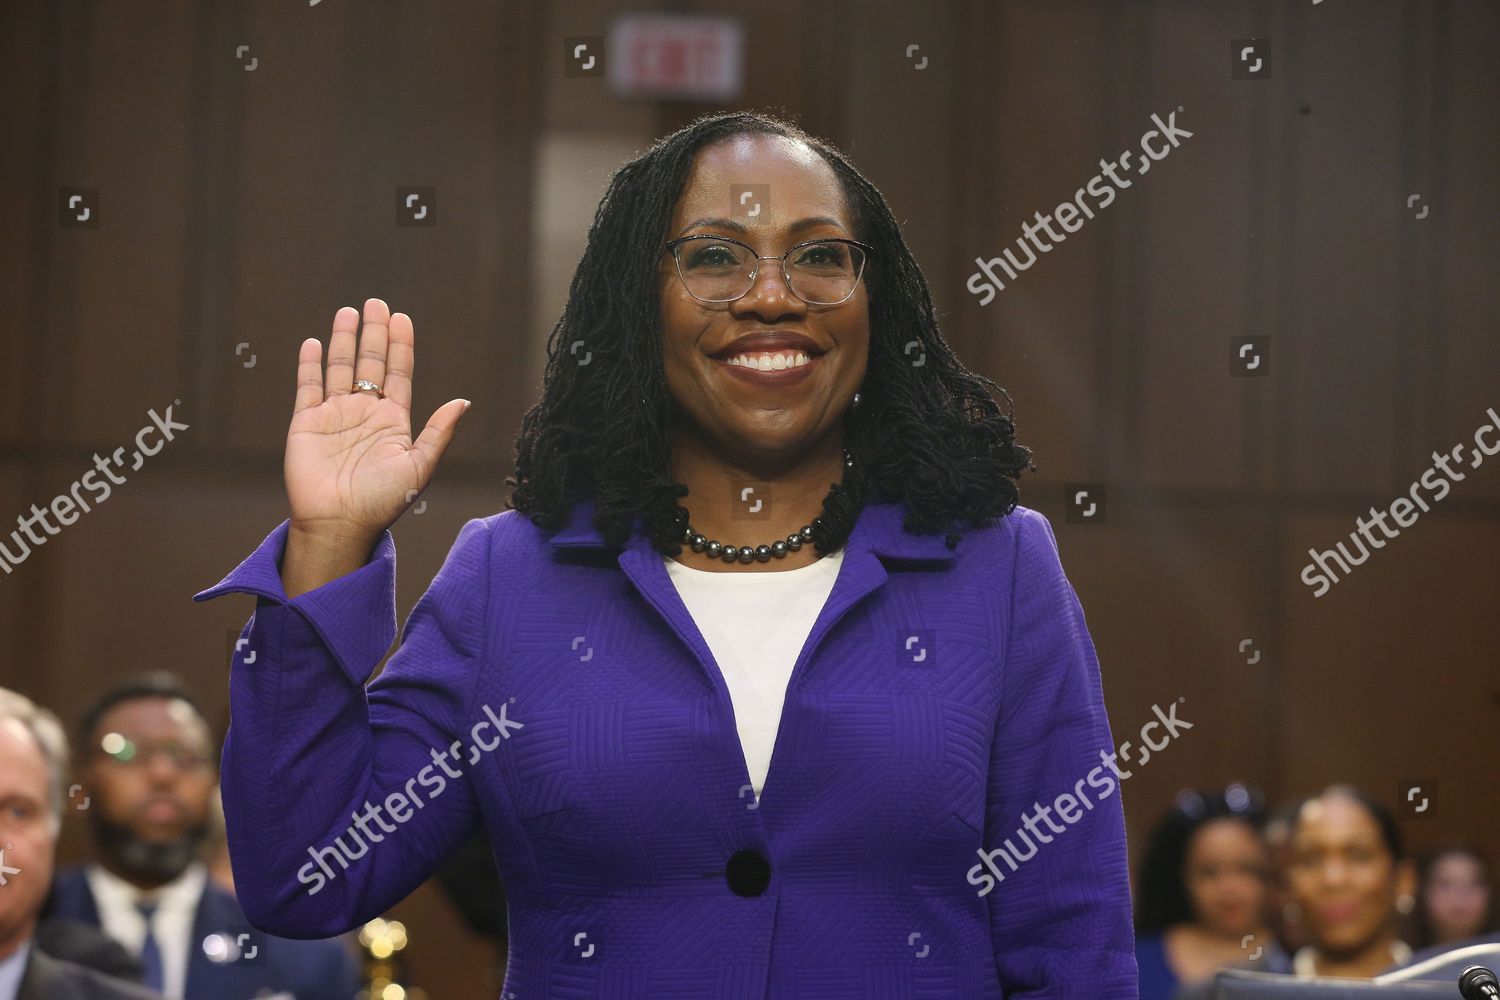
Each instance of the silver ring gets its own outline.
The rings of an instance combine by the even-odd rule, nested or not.
[[[375,391],[381,398],[385,398],[383,392],[379,385],[370,381],[361,379],[353,382],[353,391]]]

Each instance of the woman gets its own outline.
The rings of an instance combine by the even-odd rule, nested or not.
[[[1264,805],[1261,794],[1236,783],[1221,791],[1204,793],[1185,790],[1154,831],[1147,846],[1139,881],[1135,927],[1141,1000],[1170,1000],[1181,986],[1203,982],[1224,966],[1248,964],[1262,969],[1273,965],[1278,950],[1266,918],[1268,891],[1268,852],[1260,834]]]
[[[1370,978],[1411,958],[1411,948],[1398,937],[1398,915],[1411,912],[1414,902],[1414,875],[1410,862],[1405,860],[1397,825],[1387,809],[1349,785],[1335,785],[1299,804],[1291,827],[1288,878],[1293,900],[1302,914],[1308,943],[1293,955],[1292,971],[1297,975]]]
[[[1420,949],[1457,944],[1496,929],[1494,891],[1488,861],[1479,851],[1469,846],[1453,845],[1426,853],[1417,863],[1418,899],[1413,914],[1413,947]]]
[[[239,568],[196,600],[235,590],[259,595],[230,676],[232,731],[223,751],[227,829],[246,913],[257,926],[310,937],[343,931],[397,903],[476,829],[485,829],[505,885],[511,939],[505,991],[520,997],[1135,996],[1123,819],[1113,781],[1029,859],[976,892],[975,860],[1037,805],[1080,785],[1111,745],[1095,653],[1046,519],[1017,505],[1016,479],[1029,461],[983,378],[966,370],[940,338],[927,287],[882,196],[832,148],[769,116],[733,113],[701,119],[620,168],[603,198],[550,348],[542,395],[521,424],[511,509],[466,523],[381,676],[362,689],[394,635],[392,523],[426,486],[468,400],[447,402],[411,442],[412,321],[371,298],[356,351],[356,311],[336,313],[325,372],[317,339],[303,342],[285,468],[291,514]]]

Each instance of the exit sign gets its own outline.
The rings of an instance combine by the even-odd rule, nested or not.
[[[617,17],[611,25],[608,47],[607,71],[613,92],[621,97],[709,101],[733,99],[743,88],[743,30],[740,21],[734,17],[642,14]]]

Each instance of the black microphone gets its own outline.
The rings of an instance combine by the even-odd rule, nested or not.
[[[1458,981],[1459,991],[1466,1000],[1500,1000],[1500,982],[1493,971],[1478,965],[1466,968],[1461,974]]]

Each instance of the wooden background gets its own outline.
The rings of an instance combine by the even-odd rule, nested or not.
[[[226,719],[225,648],[250,611],[248,599],[194,606],[188,598],[224,575],[285,515],[281,463],[298,341],[326,334],[335,309],[376,294],[414,317],[421,343],[416,416],[460,394],[476,401],[418,515],[397,524],[403,618],[467,519],[501,510],[519,417],[537,393],[544,350],[600,193],[617,164],[715,105],[618,100],[600,79],[564,76],[563,38],[603,34],[613,14],[656,9],[744,16],[747,89],[733,106],[781,110],[843,147],[886,195],[930,281],[947,336],[963,359],[1013,392],[1021,441],[1035,449],[1039,474],[1023,484],[1023,502],[1051,518],[1100,655],[1116,739],[1126,739],[1172,699],[1195,728],[1128,781],[1124,796],[1134,848],[1179,787],[1248,780],[1279,801],[1338,778],[1396,804],[1404,780],[1437,781],[1436,810],[1402,824],[1416,846],[1455,836],[1500,852],[1495,766],[1500,719],[1500,459],[1471,472],[1428,514],[1320,599],[1298,579],[1308,549],[1346,540],[1356,516],[1406,493],[1437,452],[1471,439],[1500,397],[1495,177],[1500,170],[1500,6],[1485,2],[883,2],[673,3],[200,2],[4,4],[0,23],[8,153],[0,163],[0,522],[49,501],[172,402],[186,430],[103,503],[0,578],[0,679],[71,718],[112,679],[144,668],[175,668]],[[1176,107],[1192,137],[985,307],[964,288],[975,258],[999,255],[1036,211],[1048,211]],[[466,933],[431,886],[395,909],[412,929],[412,977],[435,997],[486,995],[483,941]],[[436,185],[438,225],[396,227],[394,186]],[[1106,483],[1106,524],[1066,523],[1064,483]],[[1229,378],[1230,337],[1272,337],[1270,376]],[[1271,78],[1231,80],[1230,40],[1271,39]],[[99,190],[99,229],[59,227],[60,188]],[[65,836],[65,858],[87,847],[76,816]]]

